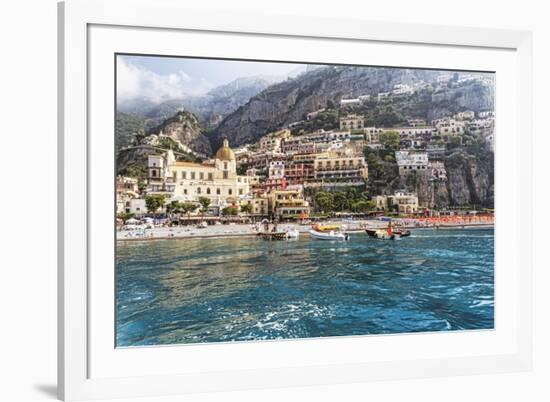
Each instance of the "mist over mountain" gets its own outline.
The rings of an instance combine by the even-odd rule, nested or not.
[[[226,84],[214,88],[203,95],[192,95],[182,98],[167,99],[160,102],[156,102],[148,98],[136,98],[122,101],[117,104],[117,111],[142,117],[148,120],[150,126],[158,125],[164,120],[172,117],[180,110],[186,110],[195,114],[204,128],[213,128],[227,115],[246,103],[252,97],[271,85],[285,79],[285,77],[275,76],[255,76],[238,78]]]

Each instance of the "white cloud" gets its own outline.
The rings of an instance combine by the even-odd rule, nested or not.
[[[184,71],[180,71],[165,75],[158,74],[139,66],[137,66],[119,57],[117,64],[117,102],[130,100],[136,98],[145,98],[157,103],[167,99],[182,98],[191,95],[203,94],[213,86],[203,79],[194,80]]]

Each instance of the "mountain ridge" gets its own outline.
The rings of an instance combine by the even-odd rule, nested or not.
[[[440,75],[447,73],[433,70],[406,69],[373,67],[328,66],[313,69],[292,79],[269,86],[223,119],[210,134],[210,140],[213,148],[218,147],[223,138],[227,136],[233,146],[237,146],[256,141],[264,134],[305,119],[307,113],[333,105],[339,104],[341,100],[366,95],[373,97],[380,93],[392,91],[396,85],[416,85],[422,83],[427,83],[425,106],[423,111],[407,117],[415,117],[430,120],[452,114],[452,108],[477,111],[493,107],[491,93],[469,88],[443,90],[439,93],[429,92],[429,83],[435,83]]]

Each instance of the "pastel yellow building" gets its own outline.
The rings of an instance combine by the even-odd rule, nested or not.
[[[236,157],[225,138],[222,146],[217,152],[213,160],[203,163],[197,163],[176,161],[173,152],[169,150],[163,156],[149,156],[149,178],[148,193],[154,193],[163,192],[168,195],[170,200],[197,202],[200,196],[210,198],[212,206],[222,207],[227,205],[238,204],[240,199],[248,195],[250,191],[249,180],[248,176],[241,176],[236,174]]]
[[[395,209],[397,212],[410,214],[411,213],[417,213],[419,208],[418,199],[417,195],[415,194],[403,191],[398,191],[391,195],[381,195],[373,197],[373,201],[374,201],[378,210],[384,210]]]
[[[320,156],[314,160],[314,170],[315,180],[337,181],[361,184],[368,178],[368,168],[364,156],[348,155],[344,153],[336,153]]]
[[[309,203],[304,199],[302,191],[298,189],[289,189],[287,190],[277,190],[271,191],[268,195],[270,199],[269,208],[271,213],[282,218],[290,216],[295,216],[303,214],[308,215],[310,211]]]

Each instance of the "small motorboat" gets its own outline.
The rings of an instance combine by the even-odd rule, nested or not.
[[[365,230],[368,236],[371,237],[376,237],[376,234],[377,230],[375,229],[367,229]]]
[[[287,237],[289,239],[296,239],[298,238],[300,233],[299,232],[297,229],[290,229],[286,231]]]
[[[313,238],[321,240],[332,240],[345,241],[349,239],[349,235],[341,232],[330,231],[328,232],[322,232],[312,229],[308,231],[310,235]]]
[[[395,240],[396,236],[394,233],[390,233],[385,229],[380,229],[375,232],[375,238],[385,240]]]
[[[406,237],[410,236],[411,233],[410,230],[406,229],[396,229],[392,232],[399,237]]]
[[[273,231],[271,232],[260,232],[256,235],[260,236],[265,240],[287,240],[289,235],[285,232],[279,231],[275,232]]]
[[[337,231],[341,228],[337,225],[328,225],[314,224],[312,227],[314,231],[323,232]]]
[[[393,230],[392,226],[391,221],[390,221],[387,228],[381,229],[366,229],[366,232],[370,238],[371,237],[378,239],[387,240],[395,240],[396,238],[397,233]]]
[[[265,240],[281,240],[298,239],[300,232],[296,229],[290,229],[274,228],[273,230],[266,232],[258,232],[257,235],[262,237]]]
[[[395,232],[390,234],[386,229],[380,229],[376,230],[372,229],[366,229],[366,233],[367,233],[369,237],[386,240],[394,240],[396,236]]]

